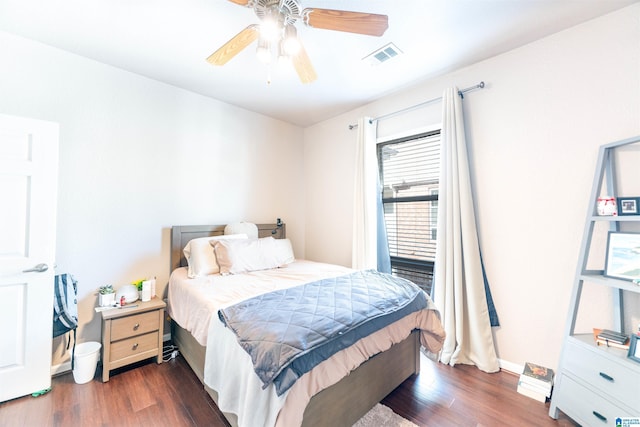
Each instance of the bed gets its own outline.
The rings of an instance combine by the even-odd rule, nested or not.
[[[265,404],[265,412],[275,412],[264,419],[276,419],[275,424],[267,421],[266,425],[294,425],[315,426],[319,425],[350,426],[395,388],[412,375],[419,372],[421,343],[437,351],[444,338],[444,332],[437,311],[431,309],[428,314],[428,333],[414,330],[378,352],[372,356],[362,354],[362,348],[346,349],[314,368],[295,383],[284,397],[272,397],[279,402]],[[240,398],[220,396],[215,388],[219,389],[219,378],[236,378],[236,363],[251,363],[240,361],[242,349],[232,357],[233,363],[222,359],[227,356],[213,350],[207,351],[207,345],[213,348],[223,346],[228,339],[209,338],[214,333],[225,334],[215,329],[223,328],[214,313],[203,322],[209,324],[206,328],[191,321],[176,319],[185,313],[195,311],[193,300],[175,297],[180,282],[185,280],[187,261],[182,251],[191,239],[212,236],[220,236],[224,234],[225,225],[205,225],[201,226],[172,226],[171,253],[171,267],[172,275],[169,286],[169,312],[172,316],[172,339],[209,394],[224,413],[231,425],[239,424],[234,409],[226,411],[229,399],[237,404]],[[272,237],[283,240],[286,236],[286,224],[257,224],[259,237]],[[308,268],[324,268],[332,274],[342,273],[344,267],[317,264],[297,259],[290,270],[307,272]],[[208,341],[203,344],[203,330],[207,328]],[[336,363],[343,363],[344,359],[349,361],[338,369],[334,369]],[[203,280],[218,280],[214,275]],[[237,378],[245,378],[243,373],[238,372]],[[240,274],[233,279],[240,280]],[[399,337],[400,332],[392,332]],[[245,380],[236,381],[244,384]],[[255,408],[262,408],[259,403]]]

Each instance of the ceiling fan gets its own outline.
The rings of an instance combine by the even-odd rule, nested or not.
[[[208,63],[221,66],[225,64],[254,41],[259,40],[256,52],[258,57],[265,62],[269,62],[272,56],[272,47],[279,60],[291,60],[296,71],[302,83],[311,83],[317,79],[317,75],[305,50],[297,35],[295,24],[299,20],[309,27],[374,36],[382,36],[388,27],[388,19],[386,15],[340,10],[313,8],[301,9],[299,0],[229,0],[233,3],[253,9],[260,21],[260,24],[252,24],[241,31],[207,58]]]

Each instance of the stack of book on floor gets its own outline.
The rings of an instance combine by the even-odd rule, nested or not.
[[[527,362],[525,364],[523,372],[520,376],[517,389],[518,393],[522,394],[529,397],[544,403],[551,395],[554,377],[554,370],[533,363]]]
[[[629,337],[621,333],[615,331],[604,329],[597,329],[593,329],[594,334],[594,338],[597,344],[602,346],[613,347],[622,349],[627,350],[629,349]]]

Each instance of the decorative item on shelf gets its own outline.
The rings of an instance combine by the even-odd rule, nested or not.
[[[146,280],[142,282],[141,300],[144,302],[147,302],[151,300],[151,282],[150,280]]]
[[[618,215],[622,216],[633,215],[640,215],[640,197],[617,197],[617,211]]]
[[[640,279],[640,233],[624,232],[609,232],[608,236],[604,275],[609,277],[633,281]]]
[[[640,345],[638,345],[638,341],[640,341],[640,337],[637,333],[636,335],[632,335],[630,338],[630,343],[627,357],[635,361],[640,363]]]
[[[138,292],[138,299],[142,300],[142,294],[144,279],[142,279],[133,283],[133,285],[135,285]]]
[[[99,301],[98,303],[100,307],[105,307],[109,306],[114,305],[116,301],[115,298],[115,291],[112,285],[104,285],[99,288]]]
[[[125,304],[129,304],[138,300],[139,295],[137,287],[135,284],[130,284],[122,286],[117,292],[116,295],[116,300],[120,301],[124,298]]]
[[[608,196],[602,196],[597,199],[597,214],[600,216],[617,216],[616,198]]]
[[[155,298],[156,296],[156,279],[155,275],[152,279],[148,279],[149,283],[150,281],[151,294],[151,298]]]
[[[156,279],[155,277],[151,279],[145,279],[139,280],[133,283],[136,287],[138,291],[138,296],[141,301],[145,302],[149,301],[156,296],[156,289],[155,291],[156,283]]]

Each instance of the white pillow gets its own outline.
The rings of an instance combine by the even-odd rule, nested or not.
[[[293,262],[294,257],[290,241],[287,239],[274,239],[272,236],[258,239],[232,240],[222,240],[209,242],[214,247],[221,274],[237,274],[247,272],[276,268],[287,264]]]
[[[285,238],[286,239],[273,239],[277,258],[281,263],[281,265],[285,265],[294,262],[295,258],[290,240]]]
[[[224,230],[224,235],[242,234],[246,234],[250,238],[259,238],[259,233],[258,228],[255,224],[247,222],[240,222],[238,223],[231,223],[226,226]]]
[[[188,278],[200,277],[212,274],[219,273],[220,270],[216,258],[215,253],[210,243],[211,241],[226,240],[248,239],[247,234],[238,234],[234,235],[223,235],[206,237],[193,239],[189,241],[183,250],[183,252],[188,263]]]

